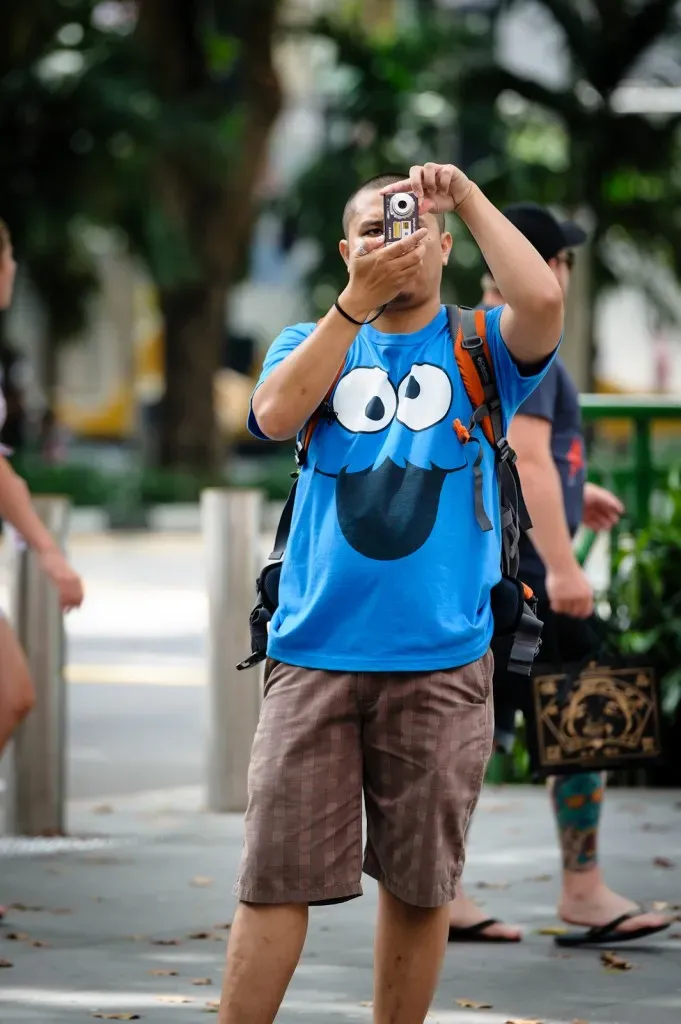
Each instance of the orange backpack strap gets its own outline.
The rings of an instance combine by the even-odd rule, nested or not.
[[[502,409],[497,386],[493,361],[486,336],[486,318],[484,309],[474,310],[456,307],[448,307],[449,316],[457,365],[467,394],[473,408],[472,426],[479,423],[488,442],[496,449],[498,457],[504,459],[507,455],[507,443],[504,435]]]
[[[321,419],[329,414],[331,400],[336,387],[344,371],[345,362],[340,367],[322,402],[308,420],[298,437],[295,449],[295,461],[299,468],[305,463],[313,434]]]

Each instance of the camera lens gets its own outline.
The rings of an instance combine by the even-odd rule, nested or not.
[[[391,211],[393,215],[402,218],[406,218],[411,216],[415,209],[415,203],[413,197],[407,193],[398,193],[392,197],[391,204]]]

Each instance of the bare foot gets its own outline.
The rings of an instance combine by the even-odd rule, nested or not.
[[[470,898],[461,892],[450,905],[449,925],[459,928],[468,928],[482,922],[489,916]],[[521,941],[523,936],[522,929],[499,922],[495,922],[477,934],[482,938],[497,939],[509,941]]]
[[[618,926],[617,931],[625,932],[637,930],[641,928],[660,928],[671,923],[671,919],[661,912],[647,912],[635,913],[639,909],[637,904],[609,889],[601,879],[597,884],[591,888],[581,886],[573,887],[584,891],[563,892],[558,909],[559,916],[566,923],[588,927],[600,927],[626,913],[632,913],[636,915]],[[584,879],[585,872],[580,879]]]

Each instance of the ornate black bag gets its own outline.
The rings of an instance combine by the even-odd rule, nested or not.
[[[536,778],[586,771],[634,769],[661,762],[662,757],[660,692],[655,670],[648,664],[636,664],[634,659],[624,658],[606,646],[598,658],[584,659],[578,664],[555,666],[537,663],[531,681],[531,699],[527,705],[527,738],[531,767]]]

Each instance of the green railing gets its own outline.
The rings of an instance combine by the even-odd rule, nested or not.
[[[619,445],[603,446],[592,455],[589,475],[590,479],[609,487],[624,500],[627,511],[624,526],[630,530],[637,530],[646,526],[650,518],[653,496],[656,490],[663,486],[673,463],[681,464],[681,398],[653,395],[624,396],[620,395],[585,394],[580,399],[583,419],[587,429],[603,423],[618,421],[629,424],[631,428],[623,451]],[[676,421],[680,428],[674,458],[656,457],[653,450],[653,423]],[[595,535],[586,531],[578,545],[578,556],[583,563],[594,545]],[[616,541],[619,530],[612,539]]]

